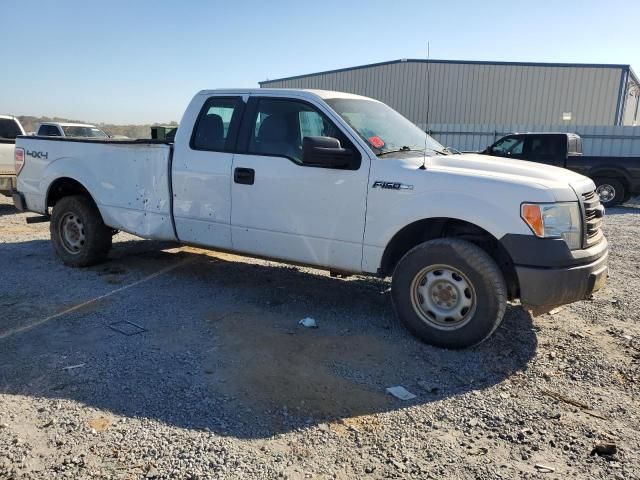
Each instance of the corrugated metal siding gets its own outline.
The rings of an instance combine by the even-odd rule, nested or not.
[[[561,122],[563,112],[572,112],[572,123],[587,125],[614,125],[619,95],[621,68],[481,64],[461,63],[441,63],[408,61],[289,79],[263,82],[262,87],[285,88],[310,88],[341,91],[369,96],[385,102],[420,126],[426,127],[427,86],[430,82],[430,123],[454,123],[471,124],[486,123],[509,124],[515,123],[538,124],[553,124]],[[429,83],[426,77],[429,69]]]
[[[431,126],[430,133],[443,145],[452,147],[462,151],[475,151],[482,150],[503,136],[515,132],[566,132],[577,133],[581,136],[583,144],[583,151],[584,155],[640,156],[640,127],[626,126],[593,126],[541,125],[518,125],[474,124],[470,125],[458,124],[436,124]]]

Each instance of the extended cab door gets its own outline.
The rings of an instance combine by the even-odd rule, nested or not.
[[[173,208],[176,231],[180,241],[211,247],[231,248],[230,222],[231,218],[231,170],[235,143],[239,124],[245,104],[241,96],[211,96],[203,101],[202,96],[197,96],[193,101],[203,105],[200,109],[192,105],[187,111],[176,136],[172,170]],[[182,125],[194,125],[193,129],[182,128]]]
[[[335,114],[326,106],[292,98],[252,96],[244,116],[238,151],[233,160],[232,207],[232,241],[234,250],[262,256],[350,271],[361,271],[361,264],[369,164],[369,158],[352,140],[350,131],[341,129],[332,118]],[[348,169],[305,166],[302,162],[302,139],[306,136],[326,136],[338,138],[344,148],[356,149],[358,161]]]

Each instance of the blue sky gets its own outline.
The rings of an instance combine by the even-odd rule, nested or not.
[[[425,58],[427,40],[431,44],[431,58],[451,59],[631,64],[640,74],[640,0],[579,1],[467,1],[387,0],[257,1],[153,0],[56,1],[25,0],[2,2],[0,19],[2,72],[0,76],[0,114],[61,116],[95,122],[136,123],[178,121],[192,94],[204,88],[255,87],[262,80],[402,58]]]

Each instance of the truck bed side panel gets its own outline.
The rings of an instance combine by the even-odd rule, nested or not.
[[[169,185],[169,166],[171,147],[165,144],[118,142],[84,142],[20,138],[16,144],[27,151],[25,165],[18,179],[18,190],[24,194],[29,210],[46,212],[46,196],[55,181],[62,178],[70,178],[79,182],[91,195],[101,212],[105,225],[146,238],[175,240],[171,217],[171,207]],[[34,151],[36,156],[28,154]]]

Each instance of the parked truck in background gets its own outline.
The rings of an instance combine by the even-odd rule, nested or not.
[[[98,138],[108,138],[109,135],[95,126],[90,124],[72,123],[48,122],[39,124],[36,134],[38,136],[67,137]]]
[[[13,200],[20,210],[37,212],[50,222],[51,238],[57,255],[69,266],[84,267],[106,259],[114,231],[124,231],[145,238],[168,240],[326,269],[338,273],[392,277],[391,297],[398,317],[415,335],[429,343],[454,349],[474,345],[491,336],[502,320],[508,300],[519,299],[526,308],[541,311],[586,298],[602,286],[607,276],[608,245],[601,229],[603,210],[590,179],[565,169],[474,154],[449,156],[444,147],[390,107],[374,99],[338,92],[283,89],[204,90],[194,97],[183,116],[174,143],[149,140],[124,141],[35,137],[19,137],[16,150],[18,188]]]
[[[634,196],[640,195],[640,157],[606,156],[583,156],[581,139],[578,134],[564,133],[514,133],[501,138],[482,152],[488,155],[535,162],[566,168],[575,171],[592,179],[596,186],[596,190],[604,206],[614,206],[627,201]]]
[[[6,196],[11,196],[11,191],[16,187],[16,176],[14,160],[14,149],[16,136],[25,135],[24,130],[18,119],[12,116],[0,115],[0,193]]]

